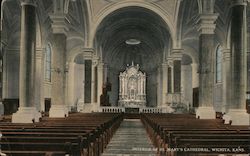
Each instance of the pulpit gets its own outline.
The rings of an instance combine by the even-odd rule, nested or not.
[[[127,66],[125,71],[120,73],[119,78],[119,100],[118,102],[119,106],[129,108],[127,107],[133,108],[137,108],[146,107],[146,74],[140,71],[139,69],[139,65],[134,65],[133,61],[132,64],[129,66]]]

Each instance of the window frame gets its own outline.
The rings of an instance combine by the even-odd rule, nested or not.
[[[222,83],[222,49],[221,45],[218,45],[216,49],[215,64],[215,81],[218,85],[218,83]]]
[[[44,68],[45,68],[44,72],[45,70],[44,78],[46,82],[51,82],[51,65],[52,61],[51,63],[52,59],[52,48],[50,43],[49,42],[46,46],[45,51],[45,63]]]

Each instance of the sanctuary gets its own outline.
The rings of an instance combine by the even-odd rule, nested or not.
[[[133,62],[132,63],[130,66],[127,66],[125,71],[120,73],[119,78],[119,99],[118,103],[120,107],[133,107],[131,108],[145,107],[146,105],[146,74],[140,71],[139,68],[140,68],[138,63],[136,66],[135,66]]]

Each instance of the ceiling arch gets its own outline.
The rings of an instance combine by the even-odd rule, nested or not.
[[[173,41],[173,45],[175,45],[176,35],[176,31],[175,22],[171,19],[169,15],[167,14],[162,10],[154,5],[141,1],[137,2],[137,1],[123,1],[115,3],[114,4],[107,7],[102,11],[101,11],[96,20],[92,21],[92,25],[90,31],[88,42],[88,47],[93,47],[94,45],[95,39],[98,29],[105,18],[114,12],[118,11],[124,8],[133,7],[143,8],[150,11],[150,12],[158,15],[162,20],[169,33],[171,38]]]
[[[162,62],[163,55],[164,49],[168,49],[166,47],[171,39],[170,34],[166,25],[162,18],[153,12],[147,9],[140,7],[132,6],[134,7],[126,7],[115,11],[105,18],[102,22],[98,28],[96,35],[95,42],[95,47],[102,47],[102,58],[105,63],[109,63],[112,68],[122,69],[128,64],[130,64],[132,59],[136,63],[140,64],[143,69],[148,71],[153,69]],[[141,42],[137,45],[130,45],[125,42],[131,39],[135,39]]]

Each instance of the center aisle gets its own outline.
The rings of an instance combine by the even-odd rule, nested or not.
[[[113,137],[102,155],[103,156],[112,156],[127,155],[132,156],[130,155],[137,156],[154,156],[156,152],[154,151],[153,150],[153,146],[140,119],[124,119],[117,131]]]

